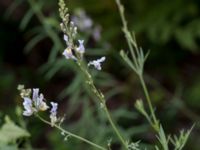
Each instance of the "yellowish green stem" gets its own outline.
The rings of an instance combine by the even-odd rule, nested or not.
[[[82,60],[78,59],[78,62],[77,63],[81,70],[84,74],[86,78],[86,82],[89,86],[91,90],[96,96],[99,100],[103,109],[104,110],[109,122],[111,125],[114,131],[124,147],[124,148],[128,150],[128,146],[126,142],[120,133],[115,124],[110,114],[106,105],[106,101],[104,96],[103,93],[98,90],[97,90],[96,86],[95,86],[92,78],[85,65]]]
[[[57,128],[59,130],[63,133],[67,135],[75,138],[88,144],[92,146],[98,148],[96,149],[105,150],[107,149],[90,141],[84,138],[70,132],[66,130],[59,126],[60,125],[55,124],[53,127]],[[40,116],[36,114],[36,118],[37,117],[43,122],[51,126],[52,126],[51,122],[48,121],[44,119]]]
[[[159,132],[159,123],[155,115],[155,114],[151,101],[147,88],[142,75],[139,76],[139,77],[143,90],[145,94],[146,99],[150,110],[151,115],[153,119],[153,123],[152,124],[154,129],[158,132]]]

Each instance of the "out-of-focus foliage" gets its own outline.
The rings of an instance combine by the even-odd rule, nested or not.
[[[30,136],[29,132],[15,124],[7,115],[5,118],[5,123],[1,126],[0,133],[0,149],[5,150],[16,150],[18,149],[18,145],[17,140],[21,139],[25,137],[29,137]]]
[[[133,26],[138,33],[142,32],[146,34],[148,38],[154,43],[159,45],[168,43],[172,40],[176,41],[183,49],[188,50],[194,51],[198,51],[199,47],[197,40],[200,36],[199,27],[200,29],[199,6],[199,2],[194,0],[190,1],[181,0],[171,1],[164,0],[159,2],[155,1],[147,1],[141,0],[143,1],[134,1],[132,6],[134,7],[133,10],[135,10],[135,14],[138,15]]]
[[[72,62],[67,62],[60,56],[65,46],[60,33],[57,1],[51,0],[15,0],[11,3],[5,4],[5,8],[9,7],[6,14],[9,18],[11,26],[1,24],[0,35],[1,40],[0,63],[1,70],[0,83],[0,94],[2,105],[6,107],[8,98],[10,104],[15,99],[16,103],[21,103],[15,95],[13,96],[9,93],[16,93],[15,88],[17,84],[22,83],[35,87],[39,87],[43,89],[51,99],[56,97],[62,104],[62,109],[60,113],[66,113],[66,128],[87,138],[92,139],[96,142],[105,144],[105,139],[109,140],[112,135],[103,114],[100,110],[100,106],[93,101],[94,97],[88,91],[88,87],[83,84],[83,77]],[[125,5],[128,23],[132,30],[135,30],[138,41],[146,50],[151,49],[150,57],[147,61],[147,69],[146,79],[151,90],[150,92],[152,99],[156,105],[156,110],[163,123],[167,127],[169,131],[178,132],[179,129],[184,127],[188,128],[195,122],[197,122],[187,147],[187,149],[199,150],[199,118],[198,114],[200,105],[199,94],[200,87],[199,76],[199,60],[200,12],[200,4],[198,0],[176,0],[172,1],[164,0],[160,1],[152,0],[148,1],[144,0],[129,0],[121,2]],[[92,19],[95,26],[101,25],[101,41],[95,41],[92,37],[91,32],[82,32],[80,37],[86,40],[87,56],[90,60],[95,55],[107,55],[107,61],[104,67],[105,72],[93,72],[97,86],[101,88],[105,93],[114,118],[119,123],[121,130],[126,130],[127,136],[136,141],[140,138],[143,139],[144,146],[148,146],[155,138],[151,133],[144,135],[145,131],[149,131],[149,127],[139,114],[134,111],[133,104],[135,99],[140,98],[142,94],[134,75],[128,71],[123,63],[119,58],[118,52],[125,44],[125,40],[122,35],[121,28],[121,21],[114,0],[68,0],[70,11],[74,15],[81,7]],[[48,129],[39,131],[35,128],[43,128],[41,124],[37,123],[37,125],[29,124],[29,128],[34,134],[33,142],[34,147],[51,147],[54,149],[80,149],[87,146],[69,138],[67,144],[57,131],[49,131]],[[50,141],[42,145],[40,142],[43,131],[47,132],[46,139]],[[3,18],[1,22],[6,22]],[[116,139],[112,139],[113,144]]]

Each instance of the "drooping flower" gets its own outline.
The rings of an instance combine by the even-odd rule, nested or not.
[[[84,42],[84,40],[78,40],[79,44],[79,47],[77,47],[77,52],[78,52],[82,54],[85,52],[85,48],[83,44]]]
[[[24,99],[23,105],[25,110],[23,113],[24,116],[31,116],[34,112],[35,110],[32,105],[32,100],[30,98],[26,97],[22,98]]]
[[[51,124],[53,127],[58,120],[56,114],[57,116],[57,110],[58,104],[53,102],[51,102],[52,107],[50,111],[50,116]]]
[[[88,65],[88,66],[93,65],[97,70],[101,70],[101,63],[105,61],[106,58],[104,57],[99,58],[101,59],[94,60],[89,62]]]
[[[72,59],[76,60],[76,57],[74,56],[70,47],[66,48],[62,54],[64,55],[66,59]]]

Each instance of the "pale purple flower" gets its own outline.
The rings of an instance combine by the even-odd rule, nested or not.
[[[72,59],[76,60],[76,58],[73,54],[71,48],[67,47],[69,48],[66,48],[62,54],[64,55],[66,59]]]
[[[52,107],[50,111],[50,116],[51,124],[53,127],[58,120],[56,114],[57,116],[57,110],[58,104],[53,102],[51,102]]]
[[[34,109],[32,105],[32,100],[30,98],[26,97],[22,98],[24,99],[23,105],[25,110],[23,113],[24,116],[30,116],[34,113]]]
[[[104,57],[99,58],[101,59],[94,60],[89,62],[88,65],[88,66],[93,65],[97,70],[101,70],[101,63],[105,61],[106,58]]]
[[[39,95],[39,88],[34,88],[33,90],[32,99],[35,103]]]
[[[39,95],[36,101],[36,109],[39,110],[44,111],[48,109],[49,108],[45,102],[44,101],[43,102],[44,98],[43,94],[40,94],[40,97]]]
[[[58,104],[53,102],[51,102],[52,107],[50,111],[52,113],[50,114],[56,115],[57,113]]]
[[[85,52],[85,48],[83,44],[84,42],[84,40],[78,40],[79,44],[79,47],[77,47],[77,51],[82,54]]]
[[[68,36],[64,34],[64,37],[63,37],[66,43],[67,45],[69,41],[68,40]]]
[[[37,88],[33,89],[33,94],[32,99],[34,103],[36,110],[39,111],[39,110],[44,111],[48,109],[49,108],[45,102],[44,101],[43,102],[44,98],[43,94],[40,94],[39,96],[39,90],[40,89]]]

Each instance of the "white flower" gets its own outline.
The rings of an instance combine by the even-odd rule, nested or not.
[[[35,89],[33,89],[33,94],[32,99],[34,103],[35,107],[37,110],[38,112],[39,110],[43,111],[47,110],[49,108],[45,102],[44,101],[43,102],[44,98],[43,94],[40,94],[39,96],[39,89],[37,88]]]
[[[42,95],[41,93],[39,97],[37,97],[36,104],[36,108],[39,110],[44,111],[48,109],[49,108],[45,102],[43,101],[44,99],[43,93]]]
[[[84,40],[78,40],[79,44],[79,47],[77,47],[77,51],[82,54],[85,52],[85,48],[83,44],[84,42]]]
[[[94,60],[89,62],[88,65],[88,66],[93,65],[97,70],[101,70],[101,63],[105,61],[106,58],[104,57],[99,58],[101,59]]]
[[[30,116],[34,113],[34,109],[32,105],[32,100],[30,98],[26,97],[24,97],[24,101],[23,104],[25,111],[23,113],[24,116]]]
[[[68,40],[68,36],[64,34],[64,39],[66,43],[67,45],[69,41]]]
[[[53,127],[58,120],[56,114],[57,116],[57,110],[58,104],[53,102],[51,102],[52,107],[50,111],[50,116],[51,124]]]
[[[72,59],[76,60],[76,58],[73,54],[71,48],[67,47],[69,48],[66,48],[62,54],[64,55],[66,59]]]
[[[35,102],[37,100],[39,93],[39,88],[35,88],[33,89],[32,100]]]

